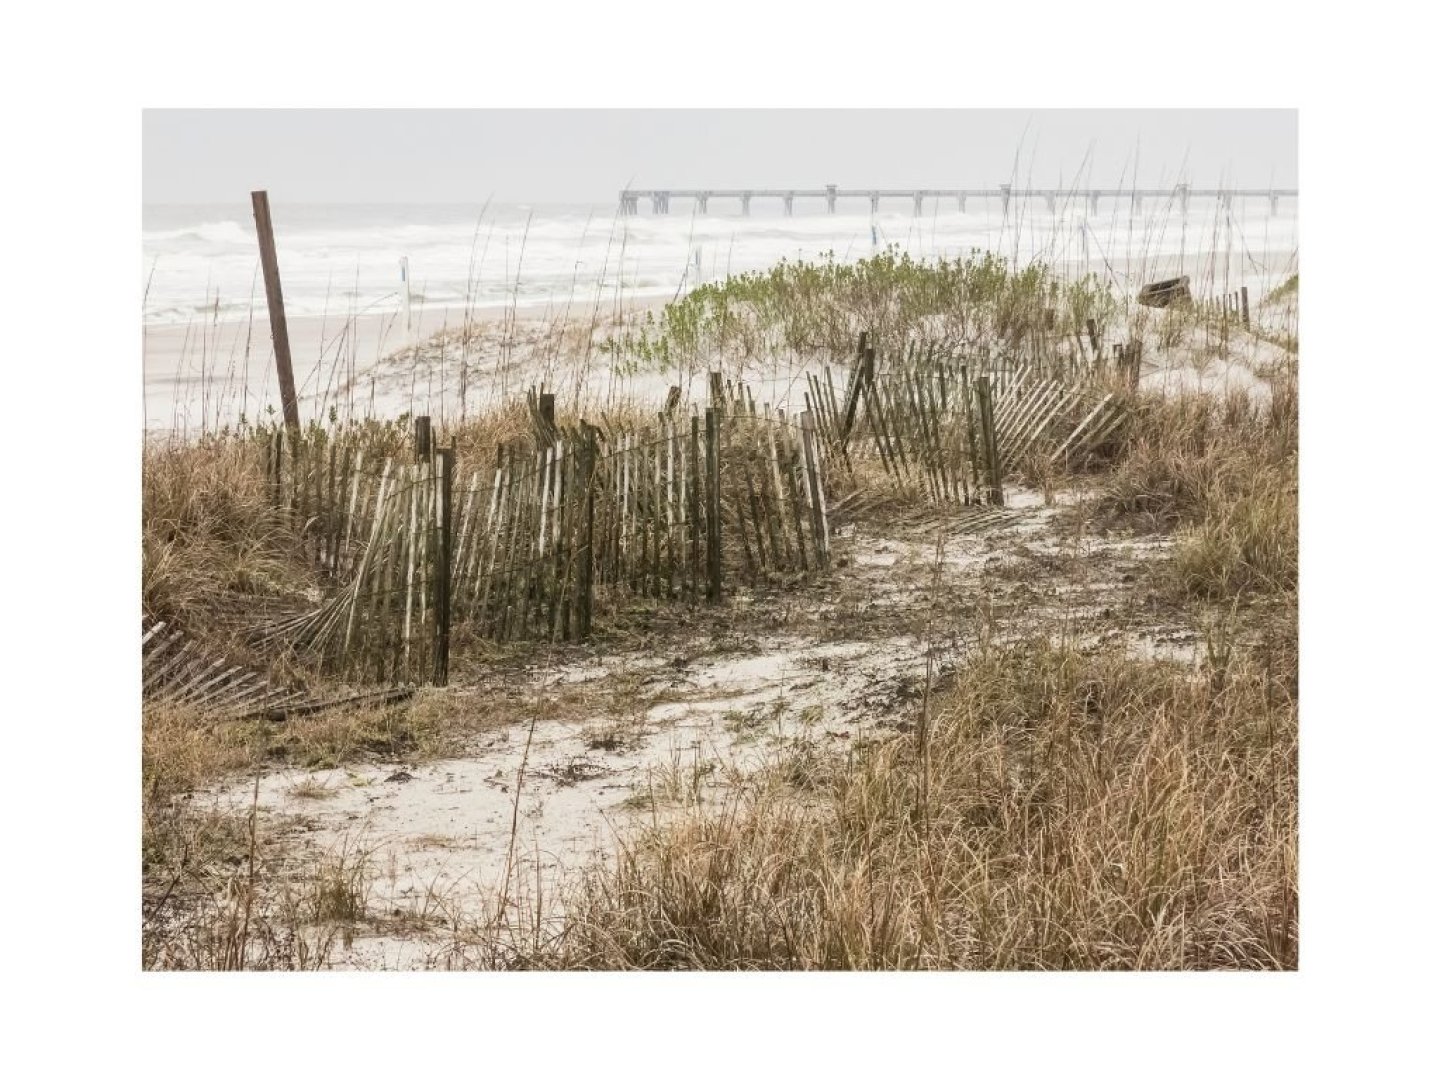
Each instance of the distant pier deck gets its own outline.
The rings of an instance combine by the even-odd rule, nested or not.
[[[618,194],[621,214],[639,214],[641,200],[648,200],[654,214],[669,214],[672,200],[692,200],[698,213],[707,214],[711,200],[737,202],[743,215],[749,215],[753,199],[780,200],[787,216],[792,215],[796,200],[823,200],[828,213],[834,214],[839,200],[868,199],[872,214],[878,211],[881,200],[910,200],[916,215],[923,214],[926,200],[955,201],[961,213],[969,200],[994,200],[1006,211],[1012,200],[1042,200],[1052,214],[1058,203],[1085,203],[1095,213],[1101,200],[1125,200],[1137,208],[1148,201],[1175,202],[1186,212],[1193,200],[1215,200],[1228,208],[1235,199],[1267,199],[1271,214],[1277,213],[1280,199],[1298,199],[1297,189],[1196,188],[1184,183],[1170,188],[1095,188],[1073,189],[1020,188],[1003,184],[993,188],[967,189],[842,189],[835,185],[814,189],[625,189]]]

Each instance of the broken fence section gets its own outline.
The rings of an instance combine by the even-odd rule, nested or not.
[[[920,494],[933,502],[1003,505],[1003,479],[1031,460],[1049,466],[1073,464],[1104,445],[1123,425],[1129,412],[1104,366],[1097,361],[1085,367],[1030,365],[1019,366],[983,354],[967,358],[946,354],[934,347],[914,348],[884,363],[863,337],[842,391],[831,369],[807,376],[806,405],[813,411],[827,456],[853,478],[860,462],[877,462],[897,490]],[[1116,370],[1138,373],[1138,349],[1125,346],[1115,359]]]
[[[149,702],[173,704],[201,717],[220,719],[233,719],[308,704],[305,694],[290,688],[276,686],[265,676],[230,662],[165,621],[144,617],[142,621],[142,698]]]

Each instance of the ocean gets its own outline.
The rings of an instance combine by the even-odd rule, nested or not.
[[[840,261],[858,260],[891,245],[918,258],[957,257],[974,250],[994,250],[1020,263],[1040,259],[1069,268],[1114,274],[1121,289],[1152,273],[1185,272],[1226,292],[1246,283],[1258,290],[1294,271],[1298,223],[1293,200],[1284,200],[1273,217],[1265,200],[1235,200],[1228,213],[1216,201],[1193,200],[1186,215],[1176,205],[1153,200],[1133,213],[1128,200],[1103,200],[1094,215],[1082,199],[1058,202],[1053,215],[1041,201],[1014,202],[1007,217],[997,200],[970,199],[963,214],[955,200],[928,200],[919,217],[907,201],[888,201],[873,218],[863,200],[830,215],[798,201],[794,217],[784,217],[778,200],[756,200],[749,218],[715,200],[704,217],[678,199],[670,215],[653,215],[644,201],[638,215],[620,217],[616,205],[295,205],[271,199],[287,314],[301,317],[400,311],[406,298],[402,260],[408,262],[412,312],[441,307],[585,308],[597,297],[654,301],[668,299],[703,281],[770,267],[781,259],[814,259],[830,252]],[[248,202],[229,205],[149,205],[143,211],[144,319],[148,325],[244,319],[265,309],[254,225]]]

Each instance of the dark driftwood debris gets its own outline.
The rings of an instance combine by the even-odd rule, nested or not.
[[[1142,287],[1138,296],[1138,302],[1143,306],[1158,308],[1165,308],[1177,303],[1187,303],[1192,299],[1189,287],[1189,276],[1182,277],[1151,283]]]

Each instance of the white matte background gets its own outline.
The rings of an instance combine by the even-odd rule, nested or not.
[[[787,8],[773,3],[490,6],[422,3],[326,6],[257,1],[247,4],[20,5],[7,14],[3,43],[6,349],[7,407],[22,423],[12,435],[4,541],[12,588],[7,596],[4,890],[7,1057],[12,1075],[393,1076],[475,1075],[594,1076],[1405,1076],[1425,1069],[1433,962],[1435,695],[1423,687],[1434,669],[1433,368],[1430,206],[1401,234],[1369,235],[1336,215],[1340,201],[1363,189],[1383,200],[1407,184],[1429,199],[1433,41],[1396,3],[1339,11],[1220,1],[1194,6],[1145,3]],[[139,820],[140,110],[142,106],[593,106],[1050,106],[1300,107],[1303,293],[1301,973],[1288,975],[300,976],[145,975],[139,971]],[[75,246],[89,247],[90,302],[77,312],[56,275],[72,273]],[[72,249],[50,259],[56,228],[72,231]]]

